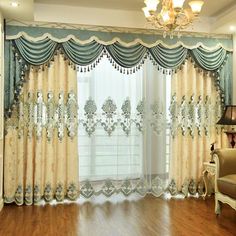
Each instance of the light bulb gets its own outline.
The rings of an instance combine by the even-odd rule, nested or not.
[[[156,11],[157,7],[159,3],[159,0],[145,0],[144,3],[145,3],[148,10],[149,11]]]
[[[171,1],[173,2],[173,8],[177,9],[181,9],[182,8],[185,1],[186,0],[175,0]]]
[[[189,4],[193,13],[196,15],[198,15],[200,12],[204,3],[203,1],[192,1],[190,2],[189,3]]]
[[[146,18],[150,17],[151,16],[148,8],[146,7],[142,8],[142,9]]]
[[[13,1],[9,4],[13,7],[18,7],[19,5],[20,4],[16,1]]]
[[[165,10],[163,10],[161,14],[162,18],[164,22],[165,23],[169,22],[170,19],[169,12]]]
[[[232,25],[230,27],[230,31],[235,31],[236,27]]]

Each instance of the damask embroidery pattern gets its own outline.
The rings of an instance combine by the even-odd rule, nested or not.
[[[45,104],[43,100],[43,96],[42,92],[37,92],[37,96],[36,101],[34,108],[34,115],[35,113],[34,119],[36,135],[37,138],[40,138],[42,135],[42,130],[46,123],[46,108]]]
[[[98,196],[102,194],[107,197],[111,197],[112,195],[121,193],[126,197],[134,193],[144,196],[149,193],[153,194],[153,195],[158,197],[164,193],[169,193],[173,196],[180,194],[186,197],[189,195],[197,195],[195,194],[203,195],[204,184],[202,178],[198,182],[192,179],[186,179],[183,184],[181,189],[179,191],[175,182],[173,179],[169,181],[158,176],[154,177],[154,175],[151,179],[151,186],[147,182],[146,178],[141,178],[134,180],[130,179],[126,179],[121,181],[115,181],[108,179],[101,182],[102,186],[98,189],[95,188],[96,184],[92,181],[87,180],[81,183],[80,196],[87,199],[93,196]]]
[[[133,128],[143,132],[148,124],[157,135],[165,129],[166,120],[165,107],[158,101],[153,101],[152,104],[147,104],[144,100],[140,101],[133,107],[128,97],[126,98],[120,108],[111,97],[107,98],[101,107],[97,106],[95,101],[91,98],[88,99],[83,107],[78,108],[76,95],[72,91],[68,94],[61,93],[57,94],[49,92],[45,99],[40,90],[36,94],[29,92],[25,102],[20,98],[17,109],[16,123],[11,125],[18,128],[18,134],[20,138],[25,128],[29,139],[34,133],[39,140],[41,138],[43,129],[46,129],[47,139],[50,142],[55,131],[59,139],[63,139],[66,134],[71,138],[77,135],[78,125],[84,128],[88,136],[94,135],[98,126],[102,127],[109,137],[119,127],[126,135],[130,135]],[[215,128],[215,121],[220,118],[222,109],[220,95],[213,103],[209,97],[197,97],[193,95],[189,97],[183,96],[181,101],[177,101],[175,93],[172,97],[170,106],[171,134],[174,137],[179,130],[184,135],[190,134],[193,138],[196,135],[208,135],[211,128]],[[102,186],[99,191],[94,190],[93,182],[85,181],[80,188],[80,194],[87,199],[94,195],[102,194],[109,197],[117,193],[122,193],[125,197],[133,193],[137,193],[143,196],[148,193],[158,196],[167,190],[173,195],[179,194],[173,179],[167,187],[165,181],[158,177],[152,179],[151,185],[147,184],[146,180],[141,178],[134,181],[127,179],[117,186],[115,182],[111,180],[104,180]],[[24,203],[30,204],[39,202],[43,197],[45,201],[50,201],[55,197],[58,201],[62,201],[66,198],[73,200],[78,197],[78,191],[76,183],[70,183],[68,187],[59,182],[53,189],[51,184],[47,183],[41,190],[38,184],[34,186],[26,184],[25,189],[20,184],[17,188],[14,197],[6,197],[6,202],[16,201],[19,205]],[[190,194],[202,193],[203,189],[202,185],[193,180],[186,180],[182,187],[181,192],[186,196]],[[78,111],[82,113],[82,115],[78,115]],[[43,191],[43,196],[40,195]]]
[[[109,137],[111,134],[115,129],[117,125],[116,118],[116,113],[117,107],[116,105],[110,97],[105,101],[105,102],[102,107],[103,113],[101,114],[105,116],[105,120],[101,122],[101,124],[104,128],[104,130],[108,133]]]
[[[126,98],[120,107],[117,106],[114,100],[110,97],[106,99],[100,109],[92,98],[88,98],[84,106],[78,109],[77,99],[75,94],[71,92],[66,96],[60,92],[58,96],[49,91],[45,100],[43,98],[42,92],[38,91],[35,96],[33,93],[28,93],[28,98],[25,103],[20,100],[17,113],[17,117],[14,126],[18,127],[18,135],[21,136],[25,127],[27,127],[28,137],[31,138],[34,131],[37,138],[41,138],[43,129],[46,129],[48,142],[53,138],[53,132],[57,131],[57,136],[61,141],[66,134],[64,130],[67,130],[67,135],[72,138],[77,135],[77,130],[79,125],[84,128],[88,136],[94,135],[98,127],[104,129],[108,136],[112,135],[118,127],[128,136],[132,131],[132,129],[136,129],[141,132],[145,131],[148,124],[157,135],[164,131],[168,125],[167,116],[170,115],[171,134],[174,138],[179,129],[184,136],[188,134],[193,137],[196,135],[208,135],[211,128],[218,129],[215,126],[216,121],[220,118],[222,110],[221,99],[218,94],[216,101],[212,102],[209,96],[203,97],[201,96],[197,97],[193,95],[188,98],[184,95],[178,103],[175,93],[172,97],[169,109],[169,115],[165,113],[164,105],[159,101],[153,101],[153,103],[148,105],[143,100],[138,102],[134,110],[129,98]],[[13,126],[12,122],[9,122],[9,126]]]
[[[204,192],[204,183],[202,178],[198,181],[197,181],[193,179],[185,179],[184,184],[183,182],[182,186],[180,190],[177,189],[177,187],[176,183],[174,179],[170,180],[170,181],[166,189],[166,191],[167,191],[173,196],[180,194],[181,194],[186,197],[189,195],[194,195],[198,194],[198,195],[202,196]]]
[[[162,104],[161,104],[158,102],[153,102],[155,103],[151,105],[152,116],[151,121],[151,126],[152,126],[154,131],[158,134],[162,131],[163,128],[162,128],[165,124],[166,123],[165,121],[163,109]]]
[[[135,117],[135,121],[136,127],[137,127],[139,131],[143,131],[143,127],[145,112],[145,104],[144,100],[142,101],[140,101],[137,106],[136,108],[137,114],[136,119]]]
[[[123,130],[126,134],[128,136],[130,132],[131,128],[131,119],[130,121],[131,115],[131,103],[128,97],[124,102],[121,108],[122,112],[123,120],[121,121],[121,125]]]
[[[49,92],[47,95],[47,103],[46,107],[47,111],[46,110],[47,114],[47,121],[46,125],[47,135],[47,140],[50,141],[52,140],[53,134],[54,124],[55,126],[54,122],[55,106],[54,97],[52,92]]]
[[[97,106],[95,101],[91,97],[87,100],[84,106],[84,112],[79,108],[79,116],[78,123],[84,127],[86,132],[89,136],[94,135],[98,127],[102,127],[109,137],[112,135],[118,127],[128,136],[132,131],[132,129],[136,129],[141,132],[145,131],[144,130],[144,121],[153,128],[152,131],[158,134],[165,130],[165,123],[166,123],[164,111],[163,106],[159,101],[155,101],[148,107],[144,100],[137,103],[136,107],[135,112],[132,112],[132,105],[129,98],[126,98],[120,107],[117,106],[114,100],[110,97],[108,97],[103,104],[101,108]]]
[[[10,198],[5,196],[5,202],[7,203],[16,202],[16,204],[21,205],[25,203],[26,205],[30,205],[34,203],[38,203],[42,200],[49,202],[55,199],[60,202],[66,199],[72,200],[72,201],[76,200],[79,196],[88,199],[94,196],[104,195],[108,198],[115,194],[122,194],[127,197],[135,193],[139,195],[144,196],[147,194],[152,194],[157,197],[168,191],[173,195],[177,194],[176,186],[174,180],[168,185],[168,181],[163,179],[159,176],[153,176],[151,179],[151,187],[145,178],[131,179],[127,179],[116,181],[109,179],[102,181],[100,189],[96,189],[96,184],[92,181],[87,180],[81,183],[80,192],[77,185],[77,184],[72,182],[68,184],[67,188],[60,182],[53,188],[51,184],[49,183],[46,184],[43,189],[43,196],[41,193],[39,185],[36,184],[34,187],[32,185],[28,185],[23,189],[22,185],[18,185],[14,196]],[[195,194],[196,187],[195,182],[192,180],[188,182],[187,188],[189,188],[189,194]],[[173,190],[171,192],[171,186]]]
[[[84,126],[87,133],[90,136],[95,132],[96,126],[97,125],[96,116],[97,107],[94,100],[91,99],[93,98],[89,98],[86,103],[84,107],[84,114],[86,118],[85,120],[81,120],[80,118],[80,121],[83,125]]]
[[[81,183],[80,193],[81,197],[86,198],[90,198],[93,196],[98,196],[102,194],[103,195],[107,197],[111,197],[112,195],[121,193],[125,196],[127,197],[134,193],[144,196],[149,193],[150,193],[156,196],[160,196],[162,194],[166,191],[167,183],[167,181],[161,179],[161,177],[157,176],[156,177],[152,177],[151,184],[151,188],[145,178],[134,179],[136,180],[127,179],[118,181],[116,181],[109,179],[102,181],[102,186],[97,191],[95,185],[94,187],[94,182],[92,181],[87,180]]]
[[[25,203],[27,205],[31,205],[34,203],[38,203],[42,200],[49,202],[55,199],[59,202],[65,200],[63,199],[68,199],[73,201],[77,199],[79,195],[79,192],[78,187],[76,183],[70,182],[68,185],[66,190],[62,183],[57,183],[56,187],[54,189],[49,182],[44,187],[43,196],[40,191],[40,186],[37,184],[33,185],[35,186],[30,185],[26,185],[25,190],[22,185],[18,185],[16,189],[15,195],[13,197],[9,197],[5,196],[4,199],[6,203],[9,203],[16,202],[17,205],[21,205]]]
[[[127,136],[131,133],[132,128],[137,128],[140,132],[144,131],[144,119],[148,120],[154,128],[154,132],[160,133],[163,129],[162,125],[165,121],[164,119],[163,110],[158,107],[157,102],[150,106],[151,114],[149,117],[145,117],[145,107],[146,105],[143,100],[138,103],[135,110],[135,115],[131,111],[132,105],[129,98],[125,99],[119,110],[114,101],[110,97],[106,99],[101,108],[98,108],[95,102],[92,98],[88,99],[83,107],[78,108],[77,97],[72,91],[66,97],[63,93],[55,94],[49,91],[44,99],[42,92],[40,91],[36,92],[36,94],[29,92],[26,101],[22,98],[20,100],[17,106],[17,110],[13,111],[12,117],[6,121],[6,127],[18,127],[18,136],[22,136],[25,126],[27,129],[28,138],[31,138],[34,133],[39,140],[42,136],[43,129],[46,129],[46,136],[49,143],[52,139],[55,131],[60,141],[66,135],[65,128],[67,131],[67,135],[72,138],[77,135],[77,130],[79,125],[85,128],[86,133],[90,136],[94,134],[98,126],[102,127],[108,136],[112,135],[118,126],[120,127]]]
[[[26,128],[28,136],[31,140],[33,133],[39,140],[42,136],[43,129],[46,129],[46,137],[49,142],[52,140],[54,131],[57,131],[57,135],[60,141],[65,135],[65,129],[67,129],[67,133],[70,138],[72,138],[77,135],[78,123],[78,111],[77,98],[73,91],[69,92],[66,97],[62,92],[57,95],[50,92],[46,95],[46,98],[44,98],[42,93],[43,92],[39,91],[34,94],[32,91],[28,93],[26,101],[21,97],[17,105],[17,109],[13,113],[11,118],[6,121],[6,129],[9,127],[13,127],[18,128],[18,134],[19,138],[21,137],[25,128]]]
[[[68,94],[68,98],[66,106],[67,121],[66,124],[68,132],[68,136],[72,138],[72,137],[76,136],[77,132],[77,122],[78,116],[77,112],[78,110],[77,99],[75,95],[76,94],[70,93]]]
[[[200,96],[197,97],[193,95],[188,98],[185,96],[183,96],[180,102],[177,102],[176,95],[175,93],[172,97],[171,102],[170,108],[169,108],[171,120],[171,134],[174,138],[179,129],[183,135],[189,134],[193,137],[196,135],[208,135],[211,128],[216,129],[215,123],[220,119],[222,112],[222,108],[220,95],[217,95],[216,101],[212,102],[209,96],[204,97]]]
[[[61,92],[59,95],[58,105],[56,111],[55,115],[56,119],[57,123],[56,121],[56,125],[58,132],[58,136],[59,140],[62,140],[64,136],[65,117],[66,114],[65,113],[66,111],[64,101],[64,94]]]

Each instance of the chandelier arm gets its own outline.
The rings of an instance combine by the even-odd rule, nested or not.
[[[152,26],[158,29],[163,30],[165,34],[168,33],[172,36],[174,32],[178,30],[179,31],[184,29],[190,26],[194,21],[198,19],[199,12],[201,11],[201,8],[203,4],[203,1],[195,1],[195,5],[191,4],[190,6],[192,10],[187,9],[182,7],[183,6],[178,7],[177,5],[173,6],[173,0],[162,0],[161,3],[161,8],[160,13],[153,9],[157,6],[152,2],[156,0],[145,0],[145,2],[148,1],[149,3],[150,8],[146,7],[147,8],[143,9],[147,20]],[[152,7],[154,5],[153,4],[156,6]]]

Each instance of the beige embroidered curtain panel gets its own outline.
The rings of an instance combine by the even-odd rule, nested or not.
[[[51,201],[55,197],[59,202],[66,198],[73,200],[77,198],[78,194],[78,159],[77,136],[77,100],[76,96],[77,90],[76,71],[75,67],[68,62],[68,60],[64,60],[63,55],[55,55],[54,60],[48,66],[38,67],[32,66],[26,76],[26,80],[20,96],[19,104],[14,109],[11,118],[6,121],[5,151],[4,168],[4,188],[5,202],[15,202],[20,205],[24,203],[29,205],[40,201],[42,197],[47,201]]]
[[[79,196],[78,157],[78,142],[77,138],[78,120],[77,113],[78,109],[77,100],[77,74],[75,66],[65,59],[62,54],[57,54],[49,66],[36,67],[32,65],[27,74],[25,83],[17,105],[14,109],[11,117],[6,122],[5,127],[6,131],[5,142],[4,177],[4,195],[6,203],[15,202],[19,205],[37,203],[43,198],[47,201],[54,199],[61,201],[67,198],[74,200]],[[201,71],[188,59],[182,69],[172,76],[171,89],[172,98],[170,107],[171,133],[170,166],[170,183],[168,188],[171,194],[175,194],[181,191],[186,195],[190,193],[194,195],[197,191],[202,194],[203,187],[201,181],[203,162],[210,159],[210,144],[216,142],[217,147],[227,146],[227,139],[215,125],[216,121],[220,118],[222,110],[221,97],[212,74],[205,71]],[[156,109],[153,115],[158,118],[163,113]],[[86,186],[81,189],[87,193],[91,190],[91,185]],[[162,188],[161,184],[157,181],[155,188]],[[105,189],[110,191],[110,187],[105,185]],[[131,187],[127,184],[126,189]]]
[[[172,126],[171,129],[172,134],[171,141],[170,181],[169,189],[172,194],[176,194],[180,191],[186,195],[189,193],[194,195],[197,191],[202,195],[203,187],[203,183],[201,180],[203,168],[203,162],[211,160],[210,149],[212,142],[218,148],[227,146],[227,138],[220,128],[215,125],[221,116],[222,112],[222,108],[220,91],[217,88],[215,79],[213,75],[196,67],[189,59],[185,64],[182,69],[175,74],[172,79],[172,97],[170,109]]]

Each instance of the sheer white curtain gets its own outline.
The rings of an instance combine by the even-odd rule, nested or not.
[[[168,103],[170,96],[170,76],[166,75],[155,66],[148,59],[145,63],[138,71],[132,74],[122,74],[113,67],[105,56],[96,67],[91,72],[78,72],[78,93],[79,115],[78,145],[79,157],[79,173],[81,184],[81,196],[88,198],[94,195],[103,194],[108,197],[114,194],[122,193],[127,196],[133,193],[144,195],[149,192],[159,196],[163,192],[167,183],[168,175],[168,147],[169,137],[167,133],[166,119]]]

